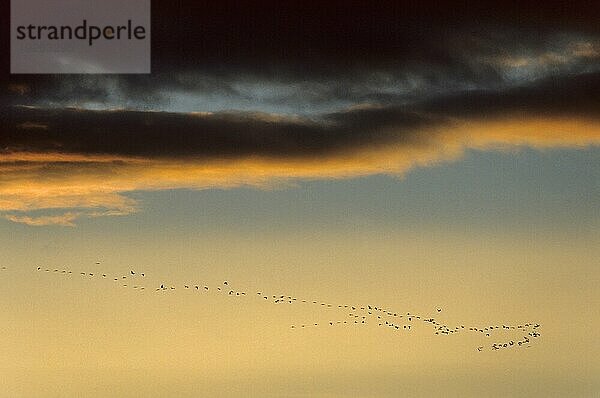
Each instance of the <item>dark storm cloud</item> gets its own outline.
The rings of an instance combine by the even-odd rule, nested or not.
[[[391,143],[417,146],[431,139],[430,131],[452,125],[455,120],[476,120],[501,117],[535,117],[558,116],[596,119],[600,117],[600,73],[561,79],[551,78],[531,86],[502,91],[487,91],[469,92],[406,105],[379,107],[364,107],[326,114],[314,119],[282,117],[266,114],[231,112],[191,114],[118,110],[112,111],[95,111],[76,109],[47,109],[20,107],[6,107],[1,125],[0,147],[5,152],[52,152],[97,155],[114,155],[147,157],[238,158],[253,156],[277,158],[309,157],[348,152]]]
[[[564,42],[597,41],[599,36],[600,7],[593,1],[447,2],[361,1],[232,1],[202,2],[185,0],[172,2],[158,1],[153,2],[152,48],[153,74],[149,76],[8,76],[8,56],[2,62],[0,101],[5,104],[50,104],[107,103],[123,107],[162,109],[170,102],[169,94],[182,91],[235,98],[252,103],[255,94],[239,88],[239,83],[295,85],[299,91],[288,95],[275,95],[264,102],[294,101],[301,108],[307,103],[324,104],[337,101],[356,103],[370,101],[387,103],[450,90],[472,87],[483,89],[504,87],[507,80],[531,80],[557,73],[581,73],[598,66],[598,55],[590,55],[563,62],[548,62],[548,55],[569,52]],[[529,58],[530,65],[516,72],[508,65],[519,58]],[[28,86],[27,92],[16,92],[6,89],[10,86]],[[9,53],[6,39],[2,44],[3,53]],[[398,91],[388,92],[385,87],[400,87]],[[8,16],[8,3],[1,10]]]
[[[248,64],[224,63],[219,70],[208,68],[200,59],[193,68],[184,61],[165,70],[158,69],[151,75],[101,75],[13,76],[5,85],[2,95],[4,103],[61,106],[77,106],[81,104],[103,104],[107,107],[122,107],[138,109],[166,109],[182,95],[205,99],[196,103],[196,107],[210,107],[214,99],[231,102],[233,108],[245,103],[266,106],[288,103],[300,113],[304,104],[319,106],[338,103],[353,104],[366,102],[385,103],[420,100],[433,96],[468,89],[502,89],[525,84],[551,76],[576,75],[597,71],[600,66],[600,36],[587,36],[574,32],[541,34],[532,39],[524,32],[512,29],[495,32],[480,30],[468,33],[457,31],[439,39],[433,46],[445,53],[444,57],[415,59],[399,54],[382,64],[374,57],[360,58],[364,65],[357,67],[350,61],[345,65],[339,65],[323,56],[310,61],[332,68],[327,74],[320,73],[317,66],[306,66],[291,59],[281,60],[270,66],[267,58],[262,70],[253,70]],[[427,41],[419,43],[424,49],[431,45]]]
[[[216,71],[247,69],[266,75],[273,72],[270,66],[287,65],[289,70],[313,75],[339,73],[339,65],[344,69],[381,67],[386,69],[413,63],[422,63],[461,68],[461,63],[446,46],[449,37],[476,37],[481,32],[511,29],[520,30],[519,41],[536,40],[527,37],[544,36],[556,32],[571,31],[594,34],[598,32],[599,7],[592,1],[547,1],[542,4],[536,1],[502,2],[477,1],[457,2],[424,1],[420,2],[396,1],[352,1],[331,0],[319,2],[293,1],[224,1],[207,3],[188,1],[171,4],[155,4],[153,32],[160,38],[156,49],[159,59],[177,60],[173,64],[203,65]],[[297,65],[314,67],[310,69],[298,69]],[[185,55],[179,59],[174,56]]]
[[[465,95],[440,97],[431,100],[421,105],[421,109],[449,116],[472,117],[492,117],[505,114],[521,115],[558,116],[572,116],[596,118],[600,118],[600,72],[580,75],[563,77],[559,78],[555,77],[548,78],[531,85],[503,91],[478,91],[465,93]]]
[[[204,114],[195,115],[160,112],[120,111],[96,111],[69,109],[56,110],[20,108],[12,108],[6,111],[8,116],[3,123],[0,145],[7,152],[50,152],[154,157],[237,158],[251,156],[278,157],[298,157],[323,155],[386,142],[393,139],[400,140],[412,130],[427,122],[424,118],[398,110],[380,117],[367,131],[363,130],[361,125],[351,126],[340,120],[318,121],[285,119],[264,114],[230,113]],[[393,124],[406,132],[391,134],[378,129],[386,124]],[[356,118],[351,111],[347,117]],[[38,125],[43,128],[31,128]]]

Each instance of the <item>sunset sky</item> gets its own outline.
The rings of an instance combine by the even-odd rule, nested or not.
[[[181,0],[152,3],[152,75],[10,75],[8,59],[3,58],[0,84],[0,278],[0,397],[352,397],[592,397],[600,394],[600,96],[600,9],[592,1],[450,4],[394,2],[209,2]],[[432,325],[408,318],[407,312],[454,327],[539,324],[530,345],[494,350],[492,344],[522,339],[518,329],[436,335]],[[359,307],[369,305],[404,315],[399,332]],[[3,27],[2,53],[8,54],[9,26]],[[275,303],[272,295],[298,298],[294,303]]]

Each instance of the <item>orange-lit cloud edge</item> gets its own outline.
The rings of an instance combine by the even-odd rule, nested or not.
[[[0,161],[0,214],[7,220],[34,226],[52,225],[73,226],[81,218],[128,215],[140,210],[139,204],[126,193],[137,191],[153,191],[179,189],[201,190],[218,188],[223,189],[245,186],[268,189],[305,180],[345,179],[382,174],[401,176],[415,167],[426,167],[460,159],[467,150],[510,150],[525,147],[541,150],[559,148],[583,148],[600,145],[600,121],[594,118],[552,117],[523,118],[501,117],[496,119],[456,120],[451,124],[422,132],[431,139],[416,146],[400,142],[341,153],[299,158],[248,157],[228,160],[171,159],[75,154],[18,152],[3,155]]]

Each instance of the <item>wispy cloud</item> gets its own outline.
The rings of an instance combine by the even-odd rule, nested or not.
[[[53,216],[40,216],[36,217],[28,216],[22,216],[11,214],[4,215],[5,218],[13,222],[17,223],[21,223],[32,226],[42,226],[55,225],[71,227],[75,227],[74,221],[81,215],[77,213],[64,213],[64,214]]]

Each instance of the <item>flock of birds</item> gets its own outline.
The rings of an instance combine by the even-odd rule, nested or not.
[[[202,293],[216,292],[225,296],[240,297],[249,297],[253,296],[262,301],[271,303],[275,305],[308,305],[323,309],[333,309],[346,311],[347,318],[343,320],[331,320],[324,323],[313,323],[293,324],[290,328],[294,330],[321,326],[374,325],[396,332],[410,332],[416,326],[420,324],[429,326],[435,335],[446,336],[464,333],[468,333],[495,340],[495,335],[509,333],[520,338],[490,342],[486,348],[490,350],[500,350],[518,348],[529,348],[540,335],[541,324],[530,322],[515,325],[499,324],[481,326],[449,325],[436,318],[408,312],[401,312],[370,304],[365,305],[335,304],[317,300],[304,298],[299,298],[292,295],[270,294],[263,291],[252,293],[232,288],[228,281],[223,281],[221,285],[211,286],[195,283],[176,285],[161,283],[151,289],[146,287],[146,273],[130,270],[126,274],[114,275],[109,275],[103,272],[75,271],[67,269],[49,268],[37,266],[37,272],[66,275],[76,275],[87,278],[96,278],[111,281],[124,288],[135,289],[139,291],[170,292],[181,290]],[[477,346],[477,351],[483,351],[487,346]],[[440,307],[434,311],[438,314],[443,311]],[[0,271],[6,271],[7,267],[1,267]],[[102,262],[95,262],[98,267]]]

